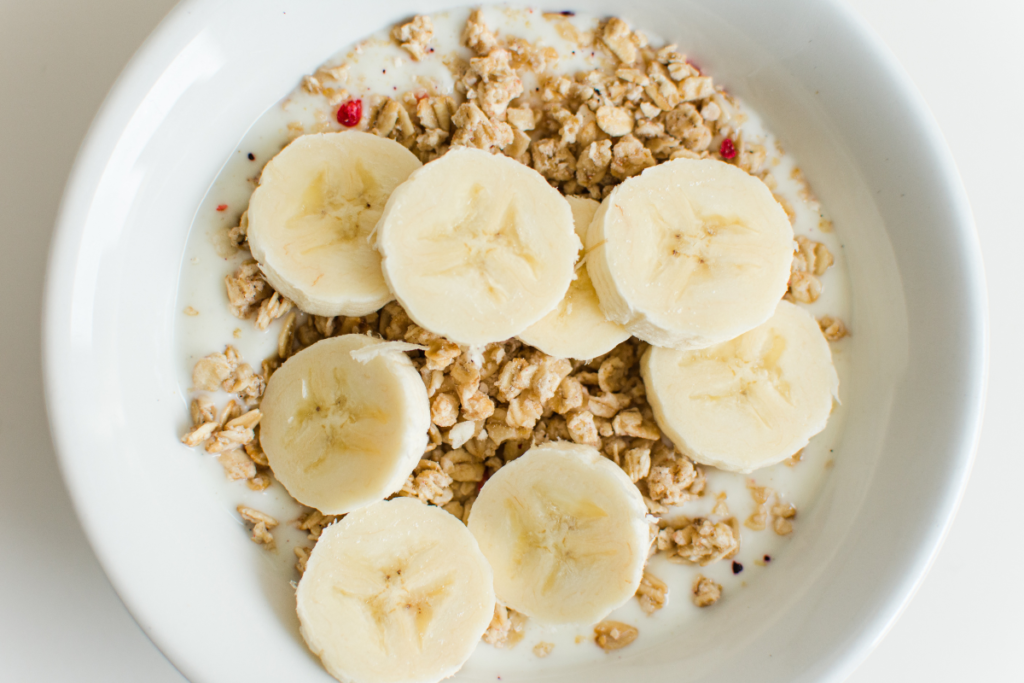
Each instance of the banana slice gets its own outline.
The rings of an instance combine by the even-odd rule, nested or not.
[[[781,301],[771,320],[728,342],[692,352],[651,347],[642,358],[641,372],[657,423],[683,453],[702,463],[737,472],[747,472],[783,461],[805,446],[811,437],[824,429],[832,407],[833,396],[838,398],[838,377],[833,366],[829,346],[813,316],[787,301]]]
[[[384,344],[367,336],[352,334],[323,340],[289,358],[269,379],[261,404],[260,442],[275,476],[295,499],[326,514],[342,514],[377,501],[399,490],[426,448],[430,418],[428,398],[423,382],[407,356],[400,351],[359,355],[360,350]]]
[[[601,308],[585,264],[576,266],[576,275],[564,297],[554,310],[518,336],[522,341],[554,357],[588,360],[609,352],[620,343],[629,338],[630,334],[622,325],[608,320]],[[587,230],[600,205],[593,199],[569,196],[567,200],[572,210],[575,230],[582,243],[585,239]]]
[[[389,199],[377,228],[377,247],[383,257],[382,266],[387,283],[411,318],[419,325],[462,345],[477,346],[516,336],[556,307],[568,288],[580,243],[573,230],[571,211],[563,196],[549,185],[539,173],[507,157],[468,147],[451,151],[414,173]]]
[[[250,248],[270,284],[306,312],[324,316],[346,315],[361,316],[374,311],[394,299],[381,274],[380,256],[367,241],[392,191],[422,164],[409,150],[392,140],[357,131],[300,136],[266,164],[249,205],[247,234]]]
[[[534,447],[519,458],[498,470],[486,483],[472,507],[468,525],[492,567],[498,600],[542,623],[595,623],[633,596],[641,580],[650,540],[643,497],[627,475],[593,447],[558,441]]]
[[[467,661],[492,619],[495,606],[492,572],[474,537],[457,518],[440,509],[407,497],[382,501],[352,513],[325,529],[311,554],[295,594],[301,635],[332,676],[346,683],[434,683],[454,674]]]
[[[623,324],[632,334],[654,345],[683,349],[701,348],[732,339],[766,321],[787,289],[793,255],[793,231],[785,213],[762,181],[729,164],[715,160],[677,159],[651,168],[623,182],[603,202],[587,233],[587,268],[607,318]]]

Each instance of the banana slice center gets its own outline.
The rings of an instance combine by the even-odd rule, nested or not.
[[[493,299],[502,303],[509,301],[522,281],[521,274],[527,271],[534,280],[540,264],[537,253],[530,248],[520,229],[520,211],[513,196],[498,206],[491,202],[483,185],[473,183],[462,203],[464,210],[460,218],[448,226],[442,226],[429,240],[445,251],[452,249],[461,250],[464,256],[449,267],[431,273],[439,277],[449,277],[453,275],[466,275],[467,268]]]
[[[745,404],[764,427],[771,429],[786,418],[781,409],[785,406],[793,408],[792,390],[781,368],[780,360],[788,344],[784,336],[772,333],[742,342],[731,342],[695,353],[700,362],[711,365],[707,374],[711,376],[707,390],[691,393],[689,398],[708,402],[727,401]],[[715,367],[722,369],[715,373]]]
[[[402,655],[411,642],[421,654],[434,617],[441,606],[451,597],[456,581],[454,571],[442,576],[416,579],[417,572],[409,570],[410,560],[397,560],[381,569],[365,568],[366,585],[353,587],[351,582],[338,583],[331,587],[340,600],[353,602],[357,610],[364,617],[368,632],[372,633],[380,649],[387,655]]]
[[[312,449],[320,454],[303,467],[304,472],[309,474],[322,467],[330,456],[354,452],[365,454],[379,453],[378,440],[375,436],[388,420],[387,414],[377,406],[348,400],[346,373],[336,368],[333,374],[338,391],[325,391],[312,379],[303,379],[302,396],[289,423],[285,438],[287,445],[296,449]]]
[[[717,276],[716,272],[724,267],[739,270],[756,263],[757,254],[742,249],[742,240],[731,239],[752,231],[737,218],[718,215],[699,215],[689,206],[681,212],[677,210],[668,213],[654,201],[650,206],[653,221],[661,228],[657,232],[660,236],[656,252],[657,256],[651,275],[652,284],[670,277],[672,289],[676,292],[676,299],[681,300],[688,284],[707,281]]]
[[[329,166],[323,168],[303,192],[298,212],[287,221],[287,228],[303,236],[293,244],[288,249],[295,248],[302,256],[341,245],[346,245],[369,235],[381,215],[384,194],[380,185],[361,161],[355,161],[350,177],[344,179],[337,177],[339,172]]]
[[[549,488],[536,486],[530,498],[542,502],[531,511],[519,499],[514,496],[505,501],[516,544],[514,555],[517,566],[536,566],[544,579],[540,587],[542,594],[549,594],[555,587],[566,585],[566,579],[576,575],[582,567],[614,554],[611,550],[595,547],[595,532],[609,516],[607,511],[592,501],[582,498],[570,499]]]

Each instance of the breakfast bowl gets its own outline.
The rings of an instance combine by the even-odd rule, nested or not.
[[[646,0],[623,8],[607,1],[539,9],[621,16],[635,26],[679,45],[699,67],[757,112],[799,166],[834,224],[848,278],[847,325],[852,332],[836,355],[841,368],[841,412],[834,413],[827,452],[818,454],[822,477],[814,502],[800,509],[797,529],[747,582],[713,607],[679,622],[657,615],[633,645],[607,654],[588,641],[558,647],[550,657],[538,658],[526,647],[498,650],[481,645],[459,673],[457,680],[673,680],[842,681],[884,635],[923,578],[948,528],[968,476],[979,427],[986,369],[986,309],[981,262],[972,219],[954,164],[932,117],[899,65],[857,17],[840,2],[799,0],[774,3]],[[254,124],[336,51],[412,16],[462,7],[430,1],[361,5],[323,0],[295,5],[268,0],[182,3],[167,17],[134,57],[105,101],[84,142],[64,196],[49,265],[45,318],[45,363],[48,410],[65,480],[89,539],[117,592],[144,631],[190,681],[332,680],[300,637],[289,558],[253,544],[235,510],[244,495],[225,481],[219,464],[189,452],[177,439],[187,427],[191,361],[211,351],[207,338],[231,341],[236,322],[198,294],[211,282],[220,283],[229,258],[197,226],[221,206],[244,207],[248,196],[217,194],[214,181],[239,153]],[[190,280],[190,268],[217,266]],[[189,243],[206,245],[200,259]]]

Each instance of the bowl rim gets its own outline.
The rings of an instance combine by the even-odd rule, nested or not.
[[[196,671],[187,652],[180,651],[174,643],[155,639],[144,597],[134,591],[111,551],[112,533],[93,522],[98,513],[96,495],[76,484],[73,470],[76,436],[62,416],[74,408],[62,391],[61,377],[71,369],[66,352],[70,335],[68,266],[74,263],[84,237],[84,219],[101,176],[127,123],[155,82],[175,57],[182,41],[177,36],[202,26],[201,17],[218,3],[201,0],[183,0],[166,15],[130,59],[101,104],[80,145],[61,200],[50,245],[45,282],[43,319],[43,361],[44,389],[48,421],[64,482],[85,534],[118,597],[146,635],[179,671]],[[971,359],[961,421],[950,430],[961,454],[944,485],[933,513],[938,523],[917,542],[914,564],[906,566],[902,582],[885,596],[885,609],[877,611],[869,627],[852,636],[844,650],[820,680],[841,681],[851,674],[887,634],[916,593],[940,551],[961,502],[978,449],[989,373],[989,316],[984,268],[978,236],[964,185],[937,121],[904,67],[864,18],[843,0],[823,0],[840,15],[856,38],[866,44],[903,95],[901,102],[943,162],[939,170],[949,203],[955,208],[956,238],[961,249],[964,292],[974,316],[969,322],[968,344],[976,351]]]

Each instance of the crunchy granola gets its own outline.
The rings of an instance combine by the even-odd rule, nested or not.
[[[645,613],[649,615],[663,608],[667,602],[668,596],[668,587],[666,583],[651,574],[645,569],[642,580],[636,593],[641,608]]]
[[[828,341],[836,341],[850,334],[842,320],[829,316],[823,316],[818,322],[823,334]]]
[[[783,501],[780,495],[769,487],[757,486],[754,481],[750,480],[747,485],[755,505],[755,509],[743,525],[755,531],[763,531],[770,524],[775,533],[782,536],[792,533],[793,529],[792,519],[796,516],[796,508],[790,503]],[[801,451],[791,457],[798,460],[802,453]],[[769,502],[774,498],[774,503]]]
[[[433,25],[429,16],[417,15],[410,22],[394,27],[392,31],[392,37],[397,42],[408,52],[414,61],[422,60],[431,50],[429,44],[433,36]]]
[[[304,546],[296,546],[293,550],[297,560],[295,567],[300,576],[305,572],[306,566],[310,556],[311,549]]]
[[[595,641],[597,645],[607,652],[623,648],[635,641],[638,635],[638,628],[618,621],[605,620],[594,626]]]
[[[772,516],[772,527],[775,533],[782,536],[792,533],[793,529],[793,525],[791,519],[796,516],[796,508],[790,503],[786,503],[778,500],[771,510]]]
[[[497,602],[493,619],[482,637],[483,641],[498,648],[512,648],[523,638],[526,620],[524,615]]]
[[[462,35],[462,39],[465,45],[479,54],[485,55],[498,45],[498,41],[493,32],[491,32],[482,18],[482,13],[480,9],[475,9],[470,15],[465,25]]]
[[[242,505],[238,505],[237,510],[244,521],[252,525],[252,540],[257,543],[269,547],[273,547],[274,543],[274,538],[269,530],[278,525],[278,521],[270,516],[253,508]]]
[[[726,501],[727,499],[727,494],[723,491],[716,495],[716,503],[711,512],[714,515],[725,518],[730,516],[730,512]]]
[[[315,509],[308,509],[310,510],[298,518],[297,523],[298,529],[306,531],[308,539],[316,543],[319,539],[324,529],[342,517],[339,515],[326,515]]]
[[[702,469],[694,465],[692,461],[661,442],[655,445],[654,457],[646,480],[648,496],[651,500],[664,505],[678,505],[695,496],[701,495],[705,486],[705,477]]]
[[[450,487],[453,480],[451,476],[443,471],[442,466],[433,460],[421,460],[400,491],[400,495],[418,497],[421,501],[443,506],[451,500],[453,495]]]
[[[633,35],[626,23],[618,18],[611,18],[605,24],[600,36],[602,42],[622,63],[631,64],[637,60],[637,46],[633,39]]]
[[[670,561],[694,564],[705,566],[719,560],[733,557],[739,550],[739,525],[734,518],[717,523],[705,518],[688,519],[684,517],[668,522],[660,530],[656,539],[656,547],[665,553]]]
[[[237,367],[238,360],[237,353],[232,347],[228,346],[225,353],[217,353],[211,354],[197,361],[193,368],[192,379],[193,389],[203,391],[216,391],[221,388],[222,383],[228,379]]]
[[[225,282],[229,304],[229,311],[238,318],[248,318],[258,309],[262,301],[270,297],[274,291],[264,277],[255,260],[249,260],[240,265],[232,275],[225,277]],[[244,243],[239,242],[239,247]]]
[[[223,452],[218,456],[218,460],[224,468],[226,474],[229,480],[246,480],[251,479],[257,476],[256,465],[242,449],[234,448]]]
[[[823,286],[819,279],[834,262],[834,257],[824,244],[809,239],[803,236],[796,236],[797,248],[791,267],[791,275],[787,297],[802,303],[812,303],[818,299],[821,294]]]
[[[698,607],[707,607],[715,603],[720,599],[722,591],[721,585],[714,581],[702,575],[698,575],[695,580],[692,587],[692,597],[694,604]]]
[[[477,105],[489,117],[496,117],[504,114],[511,101],[523,93],[523,82],[510,62],[511,58],[509,51],[501,48],[491,49],[485,56],[470,59],[469,68],[462,80],[458,82],[458,87],[463,90],[468,101]]]
[[[771,488],[758,486],[753,480],[748,480],[747,487],[755,504],[755,510],[744,522],[744,526],[752,530],[756,531],[765,530],[768,520],[768,502],[774,492]]]

